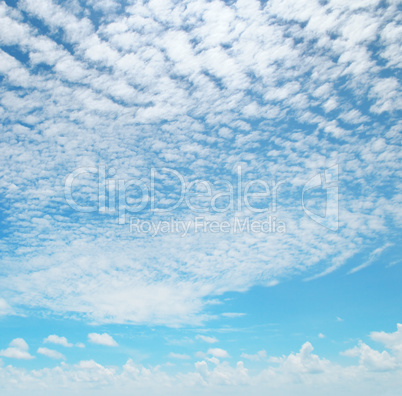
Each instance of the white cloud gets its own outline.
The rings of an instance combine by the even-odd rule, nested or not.
[[[60,360],[65,360],[65,356],[61,353],[57,351],[43,347],[39,347],[37,351],[38,354],[41,354],[50,358]]]
[[[226,358],[230,357],[227,351],[224,350],[220,348],[210,348],[209,350],[208,348],[207,354],[214,356],[212,357],[221,358]]]
[[[0,316],[10,315],[14,313],[13,309],[11,307],[7,302],[7,301],[2,298],[0,298]]]
[[[176,359],[182,360],[186,360],[190,359],[190,356],[186,354],[183,354],[171,352],[169,355],[169,357]]]
[[[202,335],[198,335],[197,334],[196,339],[198,339],[211,344],[214,343],[218,342],[218,339],[214,337]]]
[[[136,2],[124,5],[109,1],[81,3],[77,9],[68,2],[20,0],[16,9],[2,2],[0,15],[3,43],[17,46],[28,59],[0,50],[0,68],[5,89],[0,94],[0,117],[8,117],[1,145],[0,169],[9,169],[0,186],[0,193],[7,197],[4,213],[10,244],[25,240],[25,249],[9,249],[0,241],[4,261],[18,263],[0,279],[0,286],[13,306],[44,308],[62,315],[71,312],[97,323],[163,324],[173,326],[202,323],[212,317],[206,313],[206,302],[229,291],[243,292],[257,284],[269,285],[304,271],[307,278],[331,273],[368,246],[378,247],[382,236],[400,216],[395,188],[381,188],[386,179],[394,187],[400,155],[395,112],[401,104],[398,95],[400,84],[392,69],[401,60],[397,7],[392,1],[377,10],[375,1],[270,1],[204,2]],[[146,178],[145,170],[153,166],[186,169],[188,179],[233,180],[232,170],[238,162],[247,165],[247,179],[266,177],[290,181],[280,197],[278,216],[287,223],[286,235],[271,235],[268,242],[259,235],[245,232],[244,239],[229,235],[198,234],[183,238],[173,235],[136,238],[111,215],[71,213],[66,205],[62,180],[73,168],[101,163],[117,170],[116,179]],[[341,163],[344,183],[339,230],[335,235],[306,218],[300,207],[300,196],[292,190],[334,163]],[[82,180],[76,199],[96,199],[97,184]],[[95,25],[88,18],[94,8],[103,15]],[[177,218],[190,219],[191,213],[183,209],[174,213]],[[358,193],[366,188],[371,189],[363,204]],[[164,217],[143,212],[144,218],[159,220]],[[368,142],[380,136],[384,139],[380,146]],[[294,132],[295,122],[308,128]],[[374,54],[371,43],[379,36],[379,41]],[[37,28],[37,17],[47,28]],[[377,115],[386,113],[385,121]],[[109,232],[101,232],[100,224]]]
[[[28,352],[29,348],[29,347],[25,340],[21,338],[16,338],[10,342],[9,346],[7,349],[3,350],[0,351],[0,356],[3,356],[8,358],[28,360],[35,358]]]
[[[402,63],[398,1],[356,0],[307,1],[285,0],[192,1],[188,2],[157,1],[120,3],[110,0],[83,2],[55,2],[48,0],[20,0],[16,8],[0,3],[0,41],[6,46],[0,52],[0,69],[4,89],[0,92],[0,116],[3,127],[0,149],[1,196],[5,198],[1,210],[6,238],[0,241],[1,255],[5,270],[0,286],[10,305],[47,310],[98,323],[162,324],[171,326],[196,325],[215,317],[206,313],[209,302],[230,291],[243,292],[257,284],[269,286],[304,272],[307,277],[328,274],[346,263],[354,255],[373,248],[373,255],[352,273],[368,266],[380,252],[382,236],[393,237],[393,226],[400,218],[397,174],[400,170],[400,133],[396,111],[401,108],[400,83],[394,68]],[[144,169],[154,166],[184,169],[187,179],[232,180],[236,163],[244,163],[247,180],[263,177],[290,181],[279,194],[278,216],[287,222],[287,234],[257,235],[192,234],[187,238],[165,234],[155,238],[135,236],[117,223],[115,215],[76,214],[66,205],[62,179],[75,168],[102,163],[117,170],[116,179],[147,179]],[[262,394],[268,382],[281,394],[291,387],[310,382],[318,387],[330,383],[335,394],[379,394],[364,377],[368,367],[377,370],[371,374],[384,389],[400,389],[400,379],[377,371],[392,367],[397,371],[400,346],[400,327],[396,333],[372,332],[372,340],[384,343],[389,352],[378,352],[363,344],[347,353],[360,358],[361,364],[343,369],[314,355],[308,342],[298,352],[273,360],[277,363],[253,380],[241,362],[233,367],[216,359],[229,353],[217,348],[190,373],[182,373],[181,382],[208,386],[208,394],[222,394],[213,386],[234,386],[228,394],[245,393],[239,385],[266,381],[255,394]],[[122,369],[105,367],[92,360],[33,373],[1,367],[1,382],[12,380],[11,385],[26,381],[27,389],[41,389],[43,377],[53,384],[66,382],[80,388],[81,383],[126,383],[156,380],[164,388],[176,379],[129,361]],[[343,183],[339,232],[333,233],[308,220],[300,208],[300,196],[293,191],[334,163],[341,164]],[[97,201],[97,181],[88,179],[77,185],[76,199]],[[3,354],[31,358],[26,344],[18,339]],[[111,336],[93,333],[93,342],[116,346]],[[45,341],[71,348],[66,338],[52,335]],[[0,298],[0,315],[12,313],[8,303]],[[188,220],[192,214],[185,210],[175,212],[174,216]],[[88,19],[94,9],[101,14],[95,25]],[[142,213],[144,218],[163,219],[159,214]],[[224,220],[225,215],[206,214],[212,219]],[[298,393],[311,395],[314,391],[306,387]],[[227,313],[219,317],[235,317],[241,314]]]
[[[106,396],[112,387],[118,395],[127,396],[132,394],[132,388],[138,389],[138,396],[162,394],[169,387],[184,396],[192,395],[197,392],[215,396],[226,394],[236,395],[269,393],[280,395],[289,395],[302,396],[307,394],[317,396],[325,394],[331,396],[345,395],[350,396],[363,393],[367,396],[375,396],[382,392],[392,394],[401,384],[401,366],[394,356],[376,351],[362,343],[345,353],[347,356],[360,358],[359,366],[341,366],[312,353],[314,347],[308,342],[301,347],[299,352],[279,357],[269,357],[265,366],[259,370],[250,370],[240,361],[231,366],[227,361],[221,362],[215,357],[196,362],[193,367],[174,374],[164,372],[161,366],[145,367],[129,359],[122,367],[101,365],[93,360],[87,360],[71,365],[64,363],[52,368],[29,370],[14,367],[10,365],[0,367],[0,378],[2,378],[2,394],[9,396],[14,395],[18,383],[18,395],[25,396],[45,383],[46,387],[41,387],[41,395],[45,396],[55,394],[66,395],[72,392],[85,395],[96,387],[97,395]],[[13,345],[26,348],[24,342],[16,340]],[[393,333],[381,333],[381,339],[388,335],[394,338]],[[265,360],[265,354],[261,351],[256,355]],[[183,358],[182,354],[171,356],[172,358]]]
[[[259,351],[255,354],[251,354],[243,353],[242,352],[241,357],[252,361],[257,361],[264,360],[267,356],[267,354],[265,350],[260,350],[262,351]]]
[[[318,373],[326,371],[330,367],[330,363],[328,360],[319,358],[319,356],[312,353],[313,349],[314,349],[310,342],[305,342],[298,353],[292,353],[286,357],[274,358],[270,358],[270,361],[274,363],[280,363],[281,367],[286,371],[290,373]]]
[[[45,338],[43,342],[46,343],[51,343],[64,346],[65,347],[70,347],[74,346],[70,343],[68,341],[66,337],[62,337],[57,335],[50,335],[46,338]]]
[[[383,331],[379,332],[370,332],[370,338],[375,341],[383,344],[386,348],[391,350],[395,353],[402,358],[402,324],[397,323],[397,331],[393,333],[387,333]]]
[[[342,353],[343,355],[353,357],[359,357],[359,363],[363,366],[371,370],[380,371],[385,371],[392,370],[396,368],[396,358],[390,356],[388,352],[385,351],[381,352],[374,350],[364,343],[360,341],[359,345]]]
[[[229,313],[222,313],[222,315],[223,317],[234,318],[242,317],[246,315],[245,313],[227,312]]]
[[[117,343],[113,338],[113,337],[106,333],[101,334],[95,333],[90,333],[89,335],[88,333],[88,338],[89,342],[106,346],[110,346],[114,347],[119,345]]]
[[[220,128],[218,132],[219,136],[223,137],[224,138],[231,138],[233,135],[233,131],[226,127],[222,127],[224,128]]]
[[[390,243],[388,243],[383,246],[376,249],[371,253],[367,261],[359,266],[355,267],[348,272],[348,274],[352,274],[361,270],[371,265],[383,252],[385,250],[391,246],[393,245]]]

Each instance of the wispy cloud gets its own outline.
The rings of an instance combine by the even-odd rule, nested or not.
[[[197,339],[198,339],[211,344],[213,343],[217,343],[218,341],[218,339],[214,337],[210,336],[201,335],[197,335],[196,338]]]
[[[389,243],[388,243],[383,246],[376,249],[371,253],[367,261],[364,263],[352,269],[348,272],[348,274],[352,274],[357,272],[371,265],[374,261],[378,259],[378,258],[383,252],[385,250],[393,244]]]
[[[263,360],[267,358],[267,354],[265,350],[261,350],[254,354],[252,354],[242,353],[241,356],[242,358],[253,361],[258,361]]]
[[[169,357],[176,359],[182,360],[186,360],[190,359],[190,356],[186,354],[183,354],[171,352],[169,355]]]
[[[48,348],[43,347],[39,347],[41,348],[38,348],[37,353],[48,357],[54,359],[60,360],[64,360],[66,359],[64,355],[63,354],[59,352]]]

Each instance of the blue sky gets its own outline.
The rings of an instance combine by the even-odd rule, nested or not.
[[[0,192],[0,386],[2,395],[43,394],[118,395],[199,394],[348,395],[397,395],[402,379],[400,159],[402,101],[400,91],[401,47],[401,7],[397,1],[358,0],[302,1],[291,0],[185,1],[81,1],[19,0],[0,3],[0,115],[1,119]]]

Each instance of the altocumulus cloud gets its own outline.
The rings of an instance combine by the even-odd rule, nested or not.
[[[3,127],[0,156],[1,182],[3,232],[8,237],[0,242],[4,271],[0,281],[1,290],[10,305],[76,315],[97,323],[121,323],[177,325],[199,324],[212,318],[206,311],[208,300],[232,291],[244,291],[258,284],[269,286],[303,273],[308,278],[331,273],[367,248],[378,249],[401,219],[394,176],[400,168],[400,126],[398,112],[402,107],[397,71],[401,63],[397,1],[274,1],[239,0],[234,2],[212,1],[87,2],[76,9],[68,3],[39,0],[20,0],[14,8],[4,1],[0,5],[0,28],[1,118]],[[243,239],[231,234],[194,233],[185,238],[172,234],[137,238],[110,213],[76,213],[66,204],[64,184],[68,174],[81,167],[97,168],[104,164],[112,180],[148,180],[150,167],[179,170],[187,183],[205,179],[222,191],[219,181],[236,179],[237,163],[244,168],[244,183],[260,177],[282,182],[276,216],[287,224],[286,234],[265,236],[249,233]],[[339,229],[336,234],[307,219],[300,205],[300,189],[308,180],[335,164],[340,164],[342,183]],[[75,179],[73,198],[81,205],[90,206],[99,201],[98,180],[89,172]],[[169,190],[158,203],[177,202],[181,193]],[[162,213],[141,212],[142,219],[166,220]],[[174,213],[179,220],[190,219],[189,209],[181,208]],[[223,221],[234,215],[206,213],[211,220]],[[163,190],[167,175],[161,175],[156,187]],[[241,209],[239,216],[250,215]]]

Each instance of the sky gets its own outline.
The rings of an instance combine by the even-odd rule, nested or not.
[[[204,0],[94,1],[9,0],[0,2],[0,393],[6,396],[45,395],[245,395],[398,395],[402,386],[401,145],[402,5],[397,0],[237,0]]]

